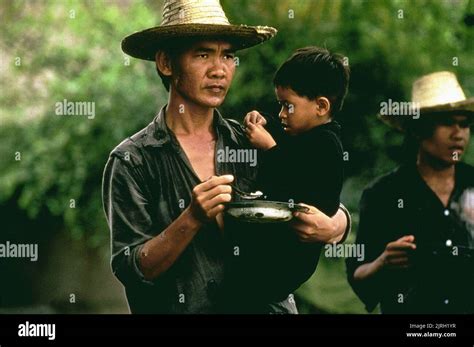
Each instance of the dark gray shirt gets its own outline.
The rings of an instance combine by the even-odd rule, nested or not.
[[[364,190],[360,204],[359,226],[356,243],[365,246],[365,258],[361,260],[352,257],[346,260],[349,281],[355,292],[366,305],[367,310],[372,311],[380,301],[383,313],[423,314],[474,313],[474,251],[474,216],[472,203],[474,194],[474,167],[460,162],[455,165],[455,185],[446,208],[420,175],[415,162],[402,166],[377,179]],[[405,235],[414,235],[417,248],[409,254],[412,265],[409,269],[386,270],[363,281],[356,281],[353,276],[357,268],[363,264],[374,261],[384,250],[388,243],[400,238]]]
[[[165,106],[148,126],[118,145],[111,153],[105,168],[103,180],[103,204],[111,234],[112,259],[111,264],[113,272],[125,287],[128,301],[132,313],[209,313],[232,312],[277,313],[297,313],[292,297],[281,302],[253,302],[247,297],[239,297],[239,289],[235,287],[235,281],[229,281],[232,285],[226,285],[226,279],[233,276],[227,260],[234,256],[232,242],[225,236],[231,230],[220,231],[216,223],[210,223],[201,228],[189,245],[172,266],[155,280],[146,281],[138,266],[138,254],[143,244],[163,231],[176,219],[190,203],[192,190],[200,181],[175,136],[165,123]],[[214,126],[217,136],[216,152],[251,148],[238,122],[223,118],[217,110],[214,115]],[[216,175],[233,174],[238,187],[245,191],[254,191],[257,166],[245,163],[217,160],[216,156]],[[248,288],[253,283],[244,283],[245,279],[239,283]]]

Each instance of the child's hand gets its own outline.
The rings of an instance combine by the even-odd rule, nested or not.
[[[269,149],[275,146],[276,142],[267,130],[260,124],[256,124],[249,122],[246,129],[246,133],[249,140],[254,147],[265,150]]]
[[[247,114],[244,119],[244,125],[247,126],[248,126],[249,123],[256,124],[260,125],[265,126],[267,123],[266,119],[257,111],[256,112],[255,110],[248,113]]]

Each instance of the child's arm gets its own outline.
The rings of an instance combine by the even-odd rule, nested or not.
[[[261,125],[259,124],[248,123],[246,130],[247,137],[253,146],[259,149],[267,150],[277,145],[271,134]]]
[[[253,146],[259,149],[267,150],[275,146],[276,142],[272,136],[264,127],[267,123],[266,119],[257,111],[250,111],[246,116],[244,120],[244,124],[246,127],[246,134],[249,140]]]

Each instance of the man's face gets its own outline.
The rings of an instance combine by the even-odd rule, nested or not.
[[[316,111],[317,105],[316,101],[311,100],[305,97],[301,97],[293,89],[278,86],[275,89],[277,99],[281,106],[281,109],[279,115],[280,120],[286,133],[290,135],[296,135],[311,129],[317,121]]]
[[[229,43],[222,41],[198,41],[192,45],[179,56],[175,69],[172,76],[172,88],[184,99],[202,107],[214,108],[220,106],[223,102],[232,81],[235,70],[234,53]]]
[[[447,165],[453,164],[460,160],[463,153],[468,145],[470,136],[469,120],[468,116],[445,116],[442,120],[438,122],[431,137],[421,141],[420,150],[433,158],[437,159]]]

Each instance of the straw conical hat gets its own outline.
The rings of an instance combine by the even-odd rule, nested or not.
[[[412,101],[420,104],[420,113],[450,112],[453,111],[470,111],[474,112],[474,98],[467,99],[454,73],[445,71],[428,74],[418,79],[413,83],[412,94]]]
[[[427,115],[433,116],[458,112],[464,114],[470,114],[474,115],[474,98],[466,98],[463,90],[461,87],[455,74],[448,71],[441,71],[422,76],[413,83],[412,90],[412,102],[419,106],[420,116]],[[403,116],[398,116],[380,115],[379,117],[387,124],[400,130],[404,130],[409,121],[409,117]]]
[[[124,38],[122,42],[122,50],[131,56],[141,59],[154,61],[156,51],[166,43],[173,39],[191,37],[217,37],[227,39],[233,44],[234,49],[238,50],[251,47],[270,39],[276,35],[277,31],[275,28],[264,26],[257,26],[235,25],[230,24],[218,0],[165,0],[163,10],[163,17],[161,25],[132,34]]]

